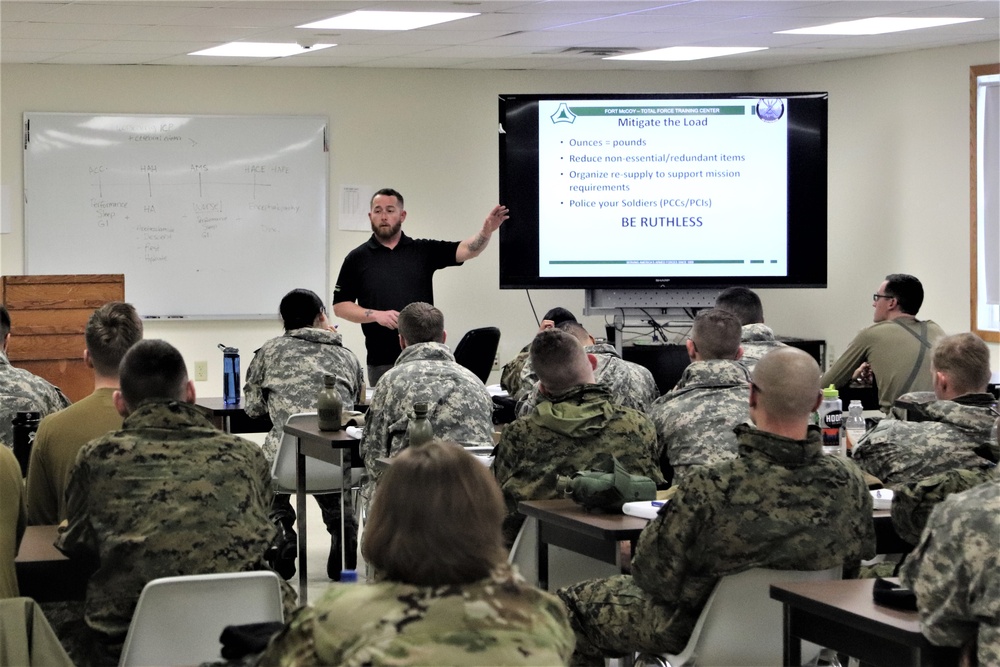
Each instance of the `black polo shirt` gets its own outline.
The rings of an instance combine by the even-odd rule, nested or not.
[[[345,259],[339,274],[333,297],[333,304],[356,301],[362,308],[377,310],[400,310],[410,303],[421,301],[433,304],[433,274],[437,269],[461,265],[455,258],[459,242],[419,239],[413,239],[403,234],[394,249],[390,249],[382,245],[373,234],[368,241],[351,251]],[[397,331],[386,328],[376,323],[367,323],[362,325],[366,341],[367,365],[374,366],[394,363],[400,352]]]

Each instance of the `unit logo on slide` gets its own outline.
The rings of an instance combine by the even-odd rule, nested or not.
[[[774,122],[782,118],[785,112],[785,105],[782,99],[766,98],[761,98],[756,105],[756,112],[758,117],[765,122]]]
[[[576,116],[568,107],[564,101],[559,106],[554,114],[550,117],[553,123],[568,123],[572,124],[575,120]]]

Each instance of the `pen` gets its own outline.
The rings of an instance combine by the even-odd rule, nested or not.
[[[665,501],[659,501],[655,500],[650,503],[654,507],[662,507],[665,503]]]

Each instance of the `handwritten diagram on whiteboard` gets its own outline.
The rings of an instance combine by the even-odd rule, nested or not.
[[[25,256],[27,274],[125,273],[126,296],[145,317],[229,318],[274,316],[281,297],[293,288],[306,287],[328,298],[328,170],[327,119],[314,117],[119,115],[25,113],[24,124]]]

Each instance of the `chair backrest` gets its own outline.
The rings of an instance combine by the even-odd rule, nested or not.
[[[454,354],[457,363],[469,369],[485,384],[492,369],[497,351],[501,333],[497,327],[484,327],[468,331],[463,337],[455,349]]]
[[[776,582],[841,579],[843,569],[839,567],[816,571],[782,570],[756,568],[722,578],[705,605],[684,651],[676,656],[666,656],[667,662],[673,667],[692,664],[726,667],[772,666],[783,664],[783,616],[781,603],[770,598],[770,585]],[[802,657],[804,661],[811,660],[820,648],[814,645],[803,645]]]
[[[590,579],[610,577],[621,573],[620,565],[608,563],[553,545],[548,545],[548,590],[552,591]],[[537,518],[527,516],[511,548],[507,561],[516,567],[527,582],[534,586],[538,585],[537,555],[539,546],[537,540]]]
[[[296,440],[295,436],[284,433],[273,462],[271,472],[276,492],[285,493],[296,493]],[[313,458],[306,457],[306,492],[311,494],[337,492],[342,490],[342,470],[340,466]],[[358,484],[364,473],[364,469],[359,467],[351,467],[351,486]],[[292,414],[285,424],[290,424],[316,414],[315,412]],[[348,456],[350,450],[345,450]]]
[[[156,579],[146,584],[141,594],[129,628],[119,664],[123,667],[158,665],[189,665],[221,660],[220,636],[225,626],[272,621],[283,622],[282,590],[278,575],[270,571],[259,571],[181,576]]]

